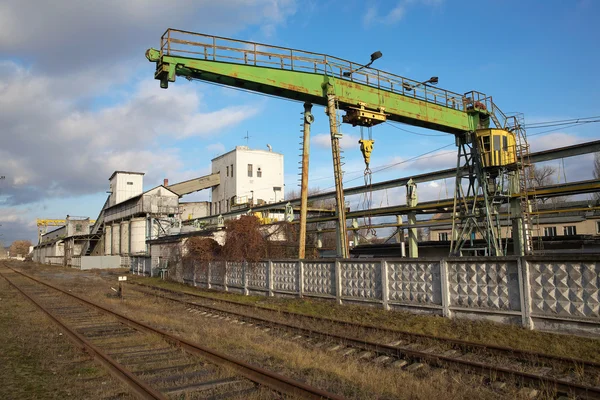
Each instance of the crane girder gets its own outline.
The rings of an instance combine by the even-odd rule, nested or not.
[[[148,59],[157,63],[155,78],[161,81],[161,87],[166,88],[169,82],[174,82],[177,76],[200,80],[289,99],[326,106],[328,86],[332,86],[339,109],[356,108],[361,103],[368,109],[376,110],[384,108],[388,119],[394,121],[453,134],[478,129],[481,111],[469,112],[455,108],[443,106],[435,103],[329,75],[299,71],[175,56],[163,55],[152,49],[147,52]],[[463,101],[460,96],[452,100],[457,105]]]

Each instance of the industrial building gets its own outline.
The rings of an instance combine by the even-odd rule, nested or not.
[[[144,172],[116,171],[109,178],[109,195],[95,222],[91,223],[88,217],[67,217],[63,226],[49,232],[41,233],[39,244],[34,248],[33,257],[36,262],[83,267],[81,258],[96,257],[112,257],[108,263],[102,263],[102,266],[130,266],[129,256],[150,256],[151,250],[147,241],[182,233],[182,221],[214,216],[217,220],[222,211],[254,205],[283,201],[283,155],[271,150],[255,150],[245,146],[237,146],[235,149],[212,160],[211,174],[206,176],[170,185],[167,179],[160,185],[143,192]],[[210,188],[212,201],[204,202],[184,202],[180,199],[185,195]],[[194,225],[185,225],[183,232],[197,230]],[[83,264],[98,261],[86,259]]]

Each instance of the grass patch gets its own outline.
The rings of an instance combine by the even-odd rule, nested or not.
[[[378,308],[353,305],[339,305],[331,301],[309,298],[285,298],[261,296],[248,296],[232,293],[200,289],[183,284],[154,278],[135,277],[132,279],[146,284],[205,296],[217,299],[230,300],[249,305],[266,308],[272,310],[288,311],[311,316],[326,317],[344,321],[371,325],[422,334],[472,341],[484,344],[490,344],[560,356],[580,358],[586,360],[600,362],[600,339],[528,330],[517,326],[486,321],[472,321],[461,319],[449,319],[437,316],[421,315],[398,311],[387,311]]]

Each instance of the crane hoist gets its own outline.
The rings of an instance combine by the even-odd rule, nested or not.
[[[329,118],[336,189],[337,247],[339,257],[348,257],[346,224],[340,153],[337,110],[344,110],[343,123],[370,128],[387,120],[454,134],[458,149],[457,170],[452,213],[452,228],[451,255],[482,254],[497,256],[506,254],[500,233],[499,206],[510,202],[512,233],[516,255],[530,252],[530,223],[526,193],[528,184],[523,170],[527,165],[528,148],[520,117],[504,115],[488,95],[474,91],[460,94],[429,85],[434,81],[419,82],[360,64],[323,54],[172,29],[168,29],[161,38],[160,49],[147,49],[146,58],[156,64],[155,77],[165,89],[179,76],[278,97],[305,102],[305,133],[313,119],[310,109],[313,104],[324,106]],[[372,138],[362,139],[361,146],[365,162],[369,162],[373,144]],[[303,173],[308,174],[307,134],[306,133],[303,160]],[[301,238],[299,257],[303,256],[304,242]],[[305,230],[306,213],[299,226]],[[303,184],[302,193],[304,199],[307,189]],[[514,193],[522,193],[516,202]]]

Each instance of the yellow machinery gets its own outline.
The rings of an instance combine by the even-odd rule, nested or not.
[[[515,133],[500,129],[478,129],[476,133],[482,160],[483,167],[487,169],[516,166],[517,161]]]

